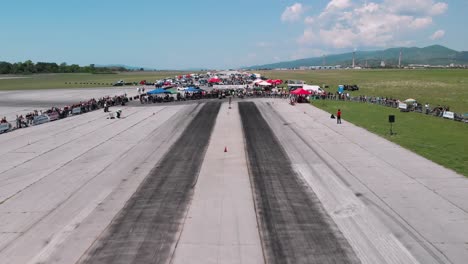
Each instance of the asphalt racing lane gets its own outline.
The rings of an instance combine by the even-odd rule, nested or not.
[[[312,191],[298,176],[292,168],[290,161],[273,132],[253,102],[239,103],[239,109],[242,119],[251,176],[253,184],[255,200],[259,221],[261,236],[267,263],[315,263],[319,264],[338,263],[360,263],[354,251],[335,224],[325,211],[317,197]]]
[[[138,189],[115,218],[101,237],[93,245],[83,257],[80,263],[166,263],[171,255],[181,223],[189,202],[193,194],[193,187],[196,181],[204,156],[220,107],[221,103],[206,103],[187,127],[180,137],[143,182]]]

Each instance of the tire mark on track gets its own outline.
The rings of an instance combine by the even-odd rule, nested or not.
[[[179,138],[150,173],[103,234],[83,256],[79,263],[166,263],[171,256],[174,244],[189,202],[193,194],[193,183],[198,175],[221,104],[217,103],[207,103],[200,110]]]
[[[291,163],[283,148],[254,103],[250,102],[239,103],[239,109],[242,119],[244,134],[246,139],[250,173],[253,179],[257,212],[259,218],[262,241],[266,255],[267,263],[318,263],[322,264],[335,263],[361,263],[348,242],[322,206],[316,196],[297,175],[292,168]]]

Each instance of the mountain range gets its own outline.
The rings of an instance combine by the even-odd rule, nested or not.
[[[402,53],[402,67],[411,64],[434,65],[448,65],[452,64],[459,65],[468,65],[468,51],[459,52],[440,45],[435,45],[422,48],[413,47],[409,48],[392,48],[384,50],[374,51],[355,51],[355,65],[364,67],[367,63],[367,67],[379,67],[383,60],[387,66],[397,66],[399,58],[400,50]],[[333,66],[340,65],[344,67],[352,66],[353,52],[347,53],[295,60],[293,61],[287,61],[270,64],[247,67],[247,69],[264,69],[287,68],[294,68],[316,66]]]

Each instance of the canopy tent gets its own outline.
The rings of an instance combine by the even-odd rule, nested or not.
[[[159,89],[155,89],[147,92],[147,94],[152,95],[156,94],[171,93],[170,91],[165,90],[161,88],[157,88]]]
[[[261,82],[256,83],[261,86],[269,86],[273,85],[265,81],[261,81]]]
[[[221,82],[221,79],[217,78],[211,78],[211,80],[210,78],[208,82],[211,83],[217,83]]]
[[[297,89],[293,91],[289,92],[292,94],[297,95],[308,95],[312,94],[308,91],[301,88]]]
[[[183,90],[186,92],[201,92],[202,90],[198,88],[192,87],[188,87]]]
[[[265,82],[267,82],[271,84],[272,85],[279,85],[283,83],[283,81],[278,79],[274,80],[270,79]]]
[[[406,103],[414,103],[417,101],[415,99],[409,98],[404,101]]]
[[[170,89],[164,90],[167,92],[171,94],[176,94],[179,92],[173,88],[172,88]]]

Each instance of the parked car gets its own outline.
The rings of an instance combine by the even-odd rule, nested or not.
[[[353,84],[354,85],[344,85],[344,90],[352,91],[356,91],[360,89],[359,88],[357,85]]]
[[[114,86],[122,86],[126,83],[122,80],[121,80],[117,81],[117,82],[112,85]]]

